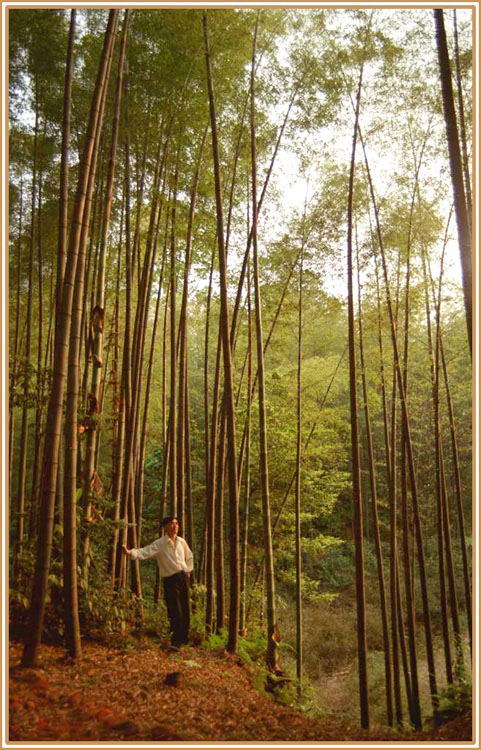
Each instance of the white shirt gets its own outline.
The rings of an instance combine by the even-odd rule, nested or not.
[[[177,536],[174,543],[167,534],[166,534],[149,545],[139,549],[132,549],[132,560],[142,560],[156,556],[160,577],[167,577],[175,574],[181,571],[190,572],[193,570],[193,555],[186,541],[181,537]]]

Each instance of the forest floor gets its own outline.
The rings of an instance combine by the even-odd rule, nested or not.
[[[395,741],[471,741],[472,714],[465,714],[437,728],[420,733],[400,734],[381,728],[366,732],[354,724],[311,717],[296,709],[279,704],[267,693],[256,686],[256,668],[225,652],[186,647],[173,654],[146,639],[137,650],[128,652],[96,643],[84,643],[82,659],[77,663],[67,658],[62,647],[41,645],[37,669],[24,669],[19,666],[23,646],[19,641],[11,642],[9,660],[10,673],[9,694],[10,741],[34,742],[43,741],[91,742],[172,741],[203,742],[276,741],[286,743],[307,741],[322,742],[355,740],[368,742]]]

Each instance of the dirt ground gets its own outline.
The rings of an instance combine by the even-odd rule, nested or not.
[[[256,687],[253,669],[236,657],[225,653],[208,651],[201,648],[185,647],[175,654],[146,642],[143,648],[130,653],[95,643],[84,644],[82,659],[77,664],[65,657],[64,649],[42,644],[37,669],[21,669],[22,644],[14,641],[10,646],[9,719],[9,741],[93,741],[234,742],[245,741],[270,742],[384,741],[471,741],[472,716],[465,714],[436,729],[416,734],[401,734],[382,728],[367,733],[355,725],[310,717],[297,710],[276,703],[269,694]]]

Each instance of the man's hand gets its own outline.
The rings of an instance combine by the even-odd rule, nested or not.
[[[123,553],[129,556],[131,556],[132,552],[132,550],[130,550],[125,546],[127,545],[123,545],[122,547]]]

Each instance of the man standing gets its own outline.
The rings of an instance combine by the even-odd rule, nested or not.
[[[179,524],[176,517],[169,516],[163,519],[162,524],[164,535],[149,545],[140,549],[129,549],[123,544],[123,552],[134,560],[142,560],[156,556],[160,575],[163,579],[164,600],[166,604],[172,635],[171,639],[173,647],[178,647],[183,644],[187,644],[190,624],[189,603],[189,582],[190,574],[193,569],[193,555],[187,543],[182,537],[178,536]]]

